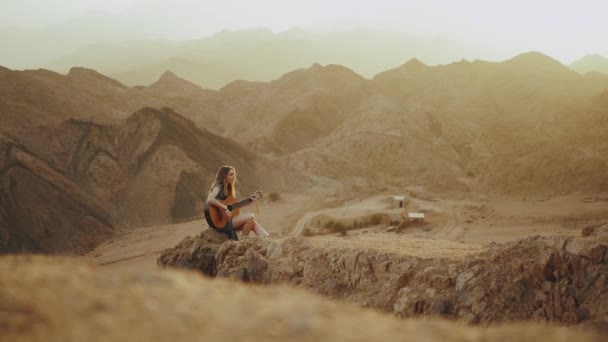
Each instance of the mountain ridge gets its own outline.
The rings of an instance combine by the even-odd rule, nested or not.
[[[603,74],[608,75],[608,58],[605,57],[599,54],[595,53],[584,56],[577,60],[569,64],[570,68],[582,74],[586,74],[590,72],[598,72]]]

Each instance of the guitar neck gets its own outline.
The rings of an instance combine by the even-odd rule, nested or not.
[[[252,202],[253,201],[250,197],[246,199],[236,203],[229,206],[230,209],[228,210],[232,211],[240,208]]]

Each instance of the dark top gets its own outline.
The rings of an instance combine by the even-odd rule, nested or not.
[[[217,188],[219,189],[219,191],[215,198],[215,199],[224,201],[228,196],[225,195],[223,189],[224,187],[223,182],[221,183],[219,183],[214,186],[214,189]]]

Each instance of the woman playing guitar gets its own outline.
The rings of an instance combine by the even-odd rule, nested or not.
[[[258,236],[267,236],[269,235],[259,224],[255,219],[254,215],[250,213],[239,214],[237,209],[232,214],[232,203],[236,202],[236,172],[234,167],[223,165],[218,170],[213,185],[211,186],[207,200],[205,213],[207,220],[212,228],[218,229],[225,232],[232,240],[239,240],[233,231],[242,231],[242,236],[247,237],[252,230]],[[227,218],[227,225],[218,227],[211,221],[210,216],[216,216],[216,212]],[[247,200],[233,204],[238,207],[249,205],[256,201],[258,197],[254,195]],[[214,215],[210,215],[211,211]]]

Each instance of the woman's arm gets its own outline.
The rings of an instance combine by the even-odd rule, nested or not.
[[[250,202],[242,206],[245,207],[252,205],[257,199],[253,196],[251,196],[250,198],[249,196]]]

